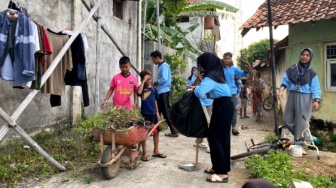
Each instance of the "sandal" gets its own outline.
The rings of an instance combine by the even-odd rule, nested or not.
[[[244,116],[244,118],[251,118],[248,116]]]
[[[219,177],[217,174],[214,174],[210,176],[206,179],[207,182],[216,183],[227,183],[228,181],[228,177],[224,178]]]
[[[141,160],[145,162],[149,161],[148,158],[148,156],[143,156],[142,155]]]
[[[215,173],[212,168],[208,168],[204,170],[204,173],[211,174],[215,174]]]
[[[161,153],[162,154],[153,154],[152,157],[162,158],[166,158],[167,156]]]
[[[171,133],[166,133],[165,136],[170,137],[178,137],[179,136],[178,133],[173,134]]]
[[[245,117],[241,116],[240,115],[240,119],[245,119]]]
[[[240,134],[236,129],[232,129],[232,134],[235,135],[239,135]]]

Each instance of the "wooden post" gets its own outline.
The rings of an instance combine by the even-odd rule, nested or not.
[[[120,47],[116,41],[113,37],[108,31],[103,24],[101,24],[101,28],[110,39],[112,42],[123,56],[127,56],[126,55],[122,49]],[[91,11],[91,9],[89,5],[87,4],[85,0],[81,0],[84,5],[88,11]],[[137,67],[132,65],[132,69],[139,75],[140,73],[138,69],[136,68]],[[93,19],[96,21],[99,19],[95,16],[93,16]]]

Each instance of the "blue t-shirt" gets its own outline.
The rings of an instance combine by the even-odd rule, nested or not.
[[[156,110],[155,106],[155,102],[159,97],[157,90],[155,87],[151,87],[149,88],[145,86],[144,87],[141,96],[141,114],[144,115],[154,115],[157,113]]]
[[[231,94],[230,89],[228,86],[228,84],[224,84],[216,82],[210,78],[209,77],[205,77],[199,85],[199,86],[196,87],[194,91],[195,95],[201,99],[214,99],[222,97],[231,97]]]
[[[213,100],[211,99],[204,98],[206,99],[204,99],[200,98],[200,101],[202,106],[207,106],[205,107],[210,106],[213,104]],[[195,82],[196,78],[196,77],[197,76],[193,75],[190,82],[189,81],[188,79],[188,84],[186,85],[190,86]]]
[[[171,83],[171,71],[169,66],[165,61],[158,65],[158,78],[157,83],[158,81],[157,89],[159,94],[165,93],[170,91]]]
[[[232,95],[233,94],[237,94],[237,88],[235,84],[235,80],[234,77],[236,76],[241,77],[245,77],[246,75],[246,73],[238,68],[233,66],[231,66],[227,68],[223,68],[224,70],[226,81],[230,89]]]

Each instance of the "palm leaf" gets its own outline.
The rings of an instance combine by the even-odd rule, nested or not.
[[[182,9],[182,12],[196,11],[200,10],[215,9],[225,10],[225,11],[234,13],[240,10],[235,7],[223,2],[214,0],[203,0],[201,1],[187,5]]]
[[[234,17],[235,17],[233,13],[229,12],[218,12],[214,11],[198,10],[200,11],[187,12],[183,12],[178,15],[178,16],[182,16],[197,17],[204,17],[208,16],[217,17],[222,17],[224,19],[230,18],[234,19]]]

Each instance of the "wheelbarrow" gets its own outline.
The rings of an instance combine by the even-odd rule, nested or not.
[[[103,174],[106,179],[113,179],[117,174],[119,170],[120,166],[120,156],[129,156],[128,169],[132,170],[136,168],[137,161],[139,154],[139,146],[137,150],[133,150],[132,147],[137,144],[148,139],[151,134],[164,120],[157,122],[157,124],[149,126],[133,126],[125,130],[107,129],[109,130],[93,130],[92,134],[96,140],[100,140],[100,158],[98,162],[101,168]],[[107,145],[105,148],[104,150],[105,145]]]

